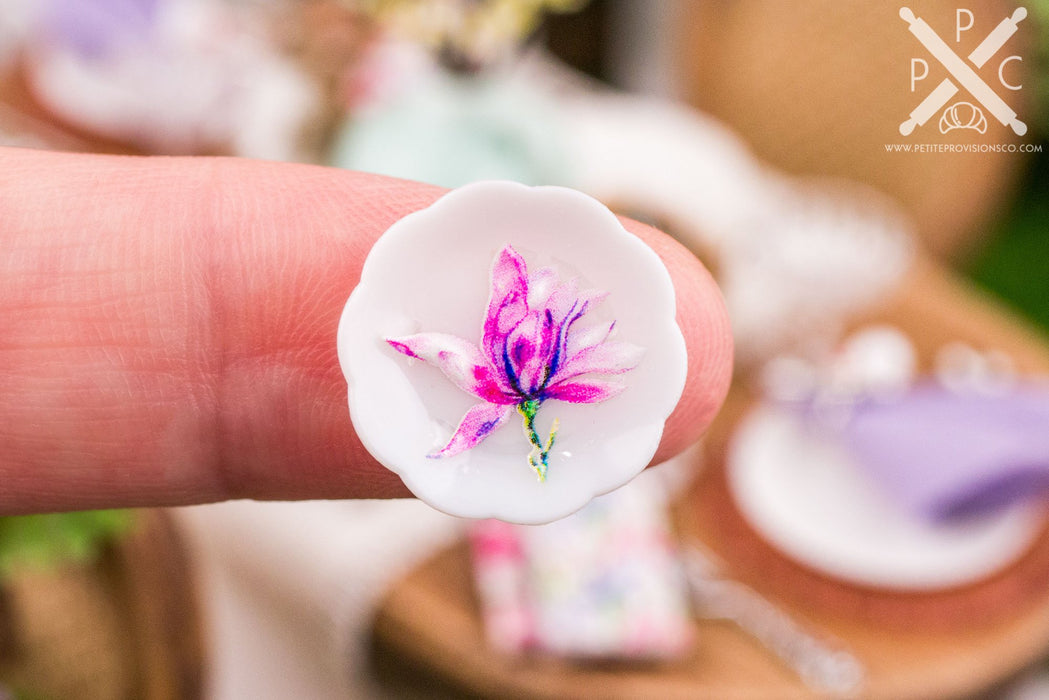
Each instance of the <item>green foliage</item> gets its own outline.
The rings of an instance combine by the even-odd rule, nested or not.
[[[1049,196],[1049,143],[1043,142],[1043,151],[1034,161],[1023,190],[1009,213],[1001,221],[985,246],[971,263],[968,270],[969,277],[980,286],[1001,298],[1049,332]]]
[[[1039,109],[1038,124],[1040,132],[1044,135],[1049,135],[1049,0],[1029,0],[1024,4],[1028,10],[1030,19],[1035,28],[1036,33],[1035,52],[1029,73],[1034,79],[1035,100]]]
[[[51,567],[65,561],[85,561],[93,557],[104,543],[127,529],[133,520],[130,511],[114,510],[80,512],[36,515],[0,517],[0,577],[9,575],[12,571],[24,567]]]

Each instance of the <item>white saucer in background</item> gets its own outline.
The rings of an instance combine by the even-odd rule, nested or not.
[[[885,496],[841,447],[808,431],[797,416],[787,409],[763,405],[743,419],[729,448],[726,465],[729,487],[744,518],[764,539],[795,560],[828,575],[864,586],[913,591],[929,591],[972,583],[993,574],[1019,558],[1042,530],[1045,515],[1040,509],[1026,505],[1015,506],[989,516],[957,523],[935,525],[905,511]]]

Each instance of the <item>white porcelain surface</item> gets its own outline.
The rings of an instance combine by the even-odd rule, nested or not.
[[[793,559],[832,576],[863,585],[901,590],[933,590],[972,582],[993,574],[1015,560],[1029,547],[1042,528],[1043,516],[1037,508],[1018,506],[992,516],[951,525],[936,525],[914,518],[884,496],[839,447],[810,433],[791,412],[766,405],[752,412],[740,426],[729,451],[727,465],[730,489],[744,516],[760,535]]]
[[[397,473],[416,496],[444,512],[465,517],[492,517],[525,524],[547,523],[579,509],[594,497],[626,483],[649,463],[658,445],[665,421],[681,396],[686,374],[686,345],[675,319],[674,291],[668,273],[656,253],[622,227],[610,211],[594,199],[573,190],[556,187],[531,188],[508,182],[482,182],[454,190],[430,207],[399,220],[376,243],[365,264],[361,280],[345,307],[338,333],[339,358],[348,383],[351,418],[364,446],[383,464]],[[615,339],[642,346],[646,351],[640,365],[618,378],[628,386],[621,394],[601,403],[572,404],[550,399],[542,404],[536,423],[541,434],[546,436],[555,417],[561,422],[545,482],[539,482],[527,462],[529,445],[517,415],[477,446],[459,455],[437,459],[426,456],[446,443],[462,416],[478,400],[455,386],[436,367],[398,354],[383,338],[425,332],[441,332],[479,342],[489,294],[489,274],[496,255],[509,244],[523,256],[530,271],[551,265],[562,279],[579,278],[580,287],[606,290],[610,295],[586,317],[592,322],[616,320]]]

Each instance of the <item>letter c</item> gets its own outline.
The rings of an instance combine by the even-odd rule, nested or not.
[[[998,75],[1000,81],[1003,86],[1010,90],[1017,91],[1022,88],[1022,84],[1017,85],[1013,85],[1007,82],[1004,77],[1004,68],[1007,63],[1014,61],[1018,61],[1022,62],[1022,58],[1018,55],[1013,55],[1004,59],[999,66]]]

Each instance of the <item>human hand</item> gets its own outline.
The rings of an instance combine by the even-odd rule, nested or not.
[[[0,513],[198,503],[234,498],[280,499],[397,497],[410,495],[397,476],[377,463],[356,438],[347,408],[346,388],[336,355],[335,336],[341,311],[374,241],[396,220],[430,204],[444,192],[440,188],[366,174],[315,167],[229,159],[124,158],[0,149],[0,485]],[[623,224],[660,254],[676,286],[678,319],[689,351],[688,381],[682,399],[668,422],[654,463],[670,458],[700,437],[723,401],[731,373],[731,338],[725,309],[712,278],[688,251],[661,232],[626,219]]]

